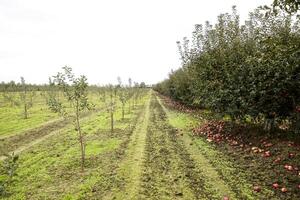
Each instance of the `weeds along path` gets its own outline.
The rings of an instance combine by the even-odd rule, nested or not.
[[[59,133],[65,129],[70,128],[71,124],[71,119],[60,119],[62,120],[57,120],[44,124],[41,126],[37,128],[32,129],[21,134],[14,135],[0,139],[0,148],[1,146],[0,153],[0,161],[6,158],[4,154],[1,150],[5,150],[6,153],[10,153],[15,152],[13,153],[18,154],[36,144],[46,139],[51,136]],[[90,116],[100,111],[100,110],[95,111],[97,112],[88,112],[83,114],[82,119],[88,118]]]

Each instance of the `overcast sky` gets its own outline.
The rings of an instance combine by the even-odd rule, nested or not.
[[[248,12],[260,5],[271,4],[272,0],[162,0],[49,0],[0,0],[0,81],[19,80],[20,76],[24,76],[27,82],[36,83],[46,83],[49,76],[54,75],[65,65],[71,66],[76,74],[83,74],[88,77],[89,83],[98,84],[115,83],[119,75],[125,83],[130,76],[134,81],[144,81],[149,84],[155,83],[167,77],[170,70],[180,68],[180,62],[176,42],[186,36],[190,37],[193,30],[194,25],[208,21],[215,22],[218,15],[225,12],[231,12],[231,5],[236,5],[241,17],[242,22],[248,18]]]

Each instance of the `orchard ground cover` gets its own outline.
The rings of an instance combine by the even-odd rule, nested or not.
[[[80,171],[80,150],[76,133],[70,123],[55,131],[45,139],[19,152],[19,157],[17,173],[12,182],[4,199],[190,199],[297,199],[299,195],[299,179],[298,168],[299,164],[298,145],[292,142],[267,138],[243,138],[239,131],[248,130],[256,131],[260,129],[250,129],[238,127],[228,129],[228,120],[217,120],[215,115],[209,111],[205,111],[189,109],[150,90],[137,102],[135,108],[129,113],[127,108],[123,120],[120,105],[115,111],[115,128],[112,134],[110,130],[110,116],[108,112],[99,110],[82,118],[82,127],[86,135],[86,162],[84,171]]]
[[[36,92],[33,99],[33,106],[29,111],[29,115],[28,119],[24,119],[23,114],[23,107],[20,105],[15,105],[11,106],[10,102],[4,99],[2,93],[0,93],[0,139],[14,135],[21,134],[29,130],[40,127],[42,125],[60,120],[60,116],[50,111],[47,105],[46,100],[42,92]],[[103,102],[99,100],[98,94],[90,92],[89,97],[90,101],[99,107],[103,106]],[[20,94],[14,91],[13,98],[18,102]],[[64,104],[69,108],[69,104],[64,99]]]

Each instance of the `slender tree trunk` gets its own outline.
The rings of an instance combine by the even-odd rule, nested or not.
[[[78,134],[81,147],[81,169],[82,173],[84,171],[85,155],[85,147],[83,135],[81,131],[80,123],[79,118],[79,103],[77,100],[76,105],[76,122],[77,130]]]
[[[128,102],[129,108],[129,115],[131,112],[131,107],[130,98]]]
[[[124,120],[124,109],[125,105],[126,104],[122,103],[122,120]]]
[[[26,100],[27,96],[26,98],[27,94],[27,90],[25,85],[24,94],[24,118],[27,119],[28,118],[27,105],[27,98]]]
[[[135,108],[135,97],[133,95],[133,97],[132,103],[133,101],[132,105],[134,111]]]
[[[113,95],[113,91],[111,91],[110,98],[110,110],[111,124],[111,133],[113,133],[114,127],[114,110]]]
[[[111,110],[111,133],[113,133],[114,129],[114,116],[112,108]]]
[[[25,100],[24,109],[24,118],[27,119],[28,117],[27,108],[27,104]]]

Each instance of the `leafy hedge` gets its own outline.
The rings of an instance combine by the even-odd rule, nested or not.
[[[214,111],[228,115],[235,120],[241,120],[250,119],[254,121],[267,122],[276,120],[293,122],[293,126],[299,126],[300,103],[300,19],[282,12],[275,14],[260,8],[249,14],[249,18],[244,25],[240,25],[239,16],[234,6],[231,14],[221,14],[218,18],[218,22],[213,26],[208,22],[204,25],[196,25],[191,42],[185,37],[182,42],[177,42],[182,60],[182,68],[171,72],[168,79],[156,85],[156,90],[175,99],[189,106],[207,108]]]

